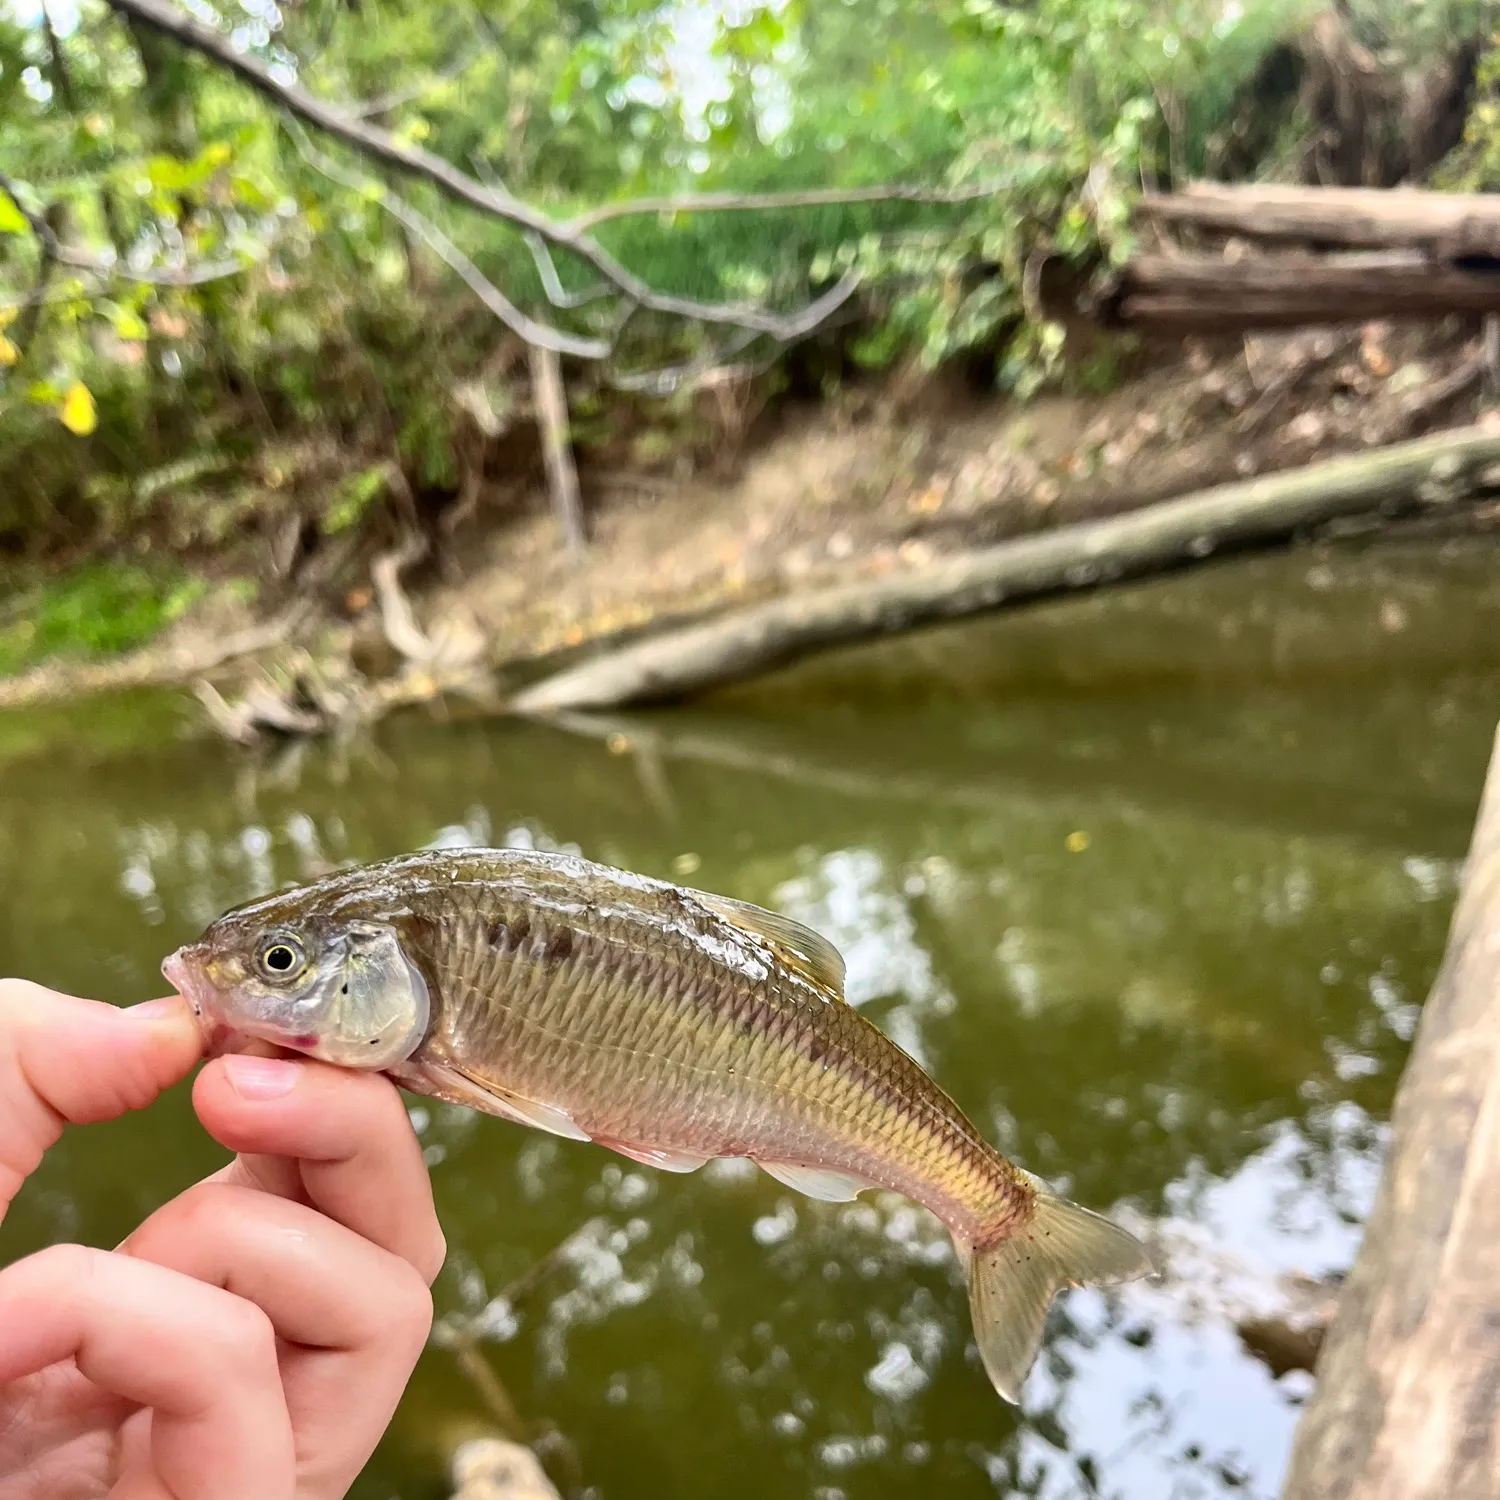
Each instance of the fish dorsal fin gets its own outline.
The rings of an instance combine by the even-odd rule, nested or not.
[[[817,987],[831,992],[838,998],[844,998],[845,963],[838,950],[828,939],[792,918],[736,899],[714,894],[694,891],[693,896],[728,922],[771,943],[788,965]]]

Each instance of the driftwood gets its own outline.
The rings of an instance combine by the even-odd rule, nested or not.
[[[1393,1135],[1377,1200],[1317,1369],[1317,1389],[1297,1432],[1282,1500],[1492,1500],[1500,1491],[1500,743],[1498,736],[1443,965],[1427,1002],[1394,1108]]]
[[[472,1438],[455,1452],[451,1462],[451,1473],[454,1489],[452,1500],[560,1500],[560,1493],[547,1476],[536,1456],[530,1449],[518,1443],[499,1438]]]
[[[1173,194],[1146,193],[1137,209],[1138,216],[1161,226],[1186,227],[1263,241],[1349,248],[1418,250],[1441,260],[1475,256],[1500,258],[1500,195],[1435,193],[1414,189],[1321,188],[1269,183],[1238,185],[1196,182]]]
[[[509,705],[516,712],[538,714],[670,699],[750,676],[826,647],[1051,595],[1156,573],[1233,549],[1276,542],[1335,520],[1378,512],[1393,515],[1422,506],[1450,503],[1497,482],[1500,434],[1472,428],[1212,489],[1125,514],[945,558],[894,577],[836,585],[762,603],[727,616],[656,635],[558,673],[517,693]]]
[[[1098,303],[1100,320],[1105,327],[1150,329],[1173,333],[1226,333],[1261,328],[1357,323],[1374,319],[1436,319],[1452,314],[1475,316],[1500,312],[1500,260],[1491,268],[1467,268],[1428,259],[1414,250],[1326,258],[1301,255],[1228,259],[1220,255],[1140,256],[1123,265]]]

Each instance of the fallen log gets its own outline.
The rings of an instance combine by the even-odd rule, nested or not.
[[[1492,1500],[1500,1491],[1500,740],[1498,735],[1445,957],[1425,1008],[1395,1102],[1391,1143],[1374,1210],[1317,1365],[1315,1393],[1298,1426],[1282,1500]]]
[[[1268,242],[1353,248],[1417,250],[1440,259],[1480,256],[1500,258],[1500,194],[1445,194],[1413,189],[1322,188],[1271,183],[1233,185],[1194,181],[1175,194],[1146,193],[1137,207],[1137,216],[1161,226],[1185,227]]]
[[[1447,504],[1499,482],[1500,433],[1470,428],[1191,494],[1125,514],[940,559],[929,565],[879,580],[844,583],[773,600],[633,643],[545,678],[515,694],[508,705],[514,712],[536,714],[666,700],[750,676],[830,646],[909,628],[916,625],[1160,572],[1234,549],[1277,542],[1331,521],[1370,513],[1397,514],[1423,506]]]
[[[1220,255],[1135,257],[1119,269],[1099,299],[1098,313],[1102,326],[1119,329],[1144,328],[1177,334],[1221,334],[1268,328],[1359,323],[1375,319],[1436,319],[1450,315],[1478,316],[1500,312],[1500,259],[1492,269],[1465,268],[1430,260],[1415,251],[1327,258],[1299,255],[1227,259]]]

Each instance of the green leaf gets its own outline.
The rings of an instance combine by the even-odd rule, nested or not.
[[[115,333],[122,339],[132,341],[144,341],[148,336],[148,329],[146,323],[137,313],[125,308],[120,308],[115,310],[111,320]]]
[[[11,234],[31,234],[31,227],[27,219],[20,211],[15,202],[4,190],[0,190],[0,233]]]
[[[97,426],[97,408],[92,394],[81,381],[74,381],[65,393],[59,408],[59,417],[65,427],[76,435],[85,436],[93,432]]]

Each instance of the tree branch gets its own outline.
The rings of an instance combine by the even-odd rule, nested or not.
[[[416,82],[363,101],[350,101],[338,107],[348,118],[359,120],[376,118],[390,113],[457,79],[477,60],[473,55],[457,57],[443,68]]]
[[[22,303],[15,330],[10,340],[16,352],[17,363],[23,359],[36,332],[48,285],[59,258],[59,245],[52,227],[45,216],[29,209],[21,198],[17,185],[7,174],[0,172],[0,187],[15,205],[37,238],[40,246],[40,256],[36,275]]]
[[[602,223],[625,217],[659,214],[773,210],[791,208],[898,202],[926,204],[959,204],[997,195],[1015,186],[1015,176],[956,188],[937,188],[917,185],[881,184],[859,187],[798,190],[762,193],[711,192],[645,197],[601,205],[567,220],[565,227],[575,233],[588,233]]]
[[[598,282],[575,293],[569,293],[562,285],[546,241],[533,232],[527,231],[524,237],[532,256],[546,295],[553,306],[561,310],[575,310],[614,294],[606,283]]]
[[[529,345],[585,359],[603,360],[613,349],[613,340],[576,337],[534,320],[508,299],[441,230],[417,210],[383,186],[349,173],[312,145],[302,130],[294,127],[290,131],[300,154],[313,168],[336,183],[369,197],[417,236],[454,271],[495,316]]]
[[[229,71],[266,98],[319,129],[402,172],[427,179],[457,201],[536,234],[551,245],[571,252],[644,310],[706,323],[750,328],[787,342],[802,338],[852,295],[859,281],[853,273],[799,312],[783,315],[752,304],[708,303],[655,291],[589,237],[556,222],[499,186],[487,187],[446,160],[420,148],[400,144],[390,134],[314,96],[295,84],[281,84],[262,60],[235,51],[228,39],[184,13],[168,0],[106,0],[113,11],[163,33]]]
[[[246,264],[238,260],[207,262],[197,266],[178,269],[135,269],[117,258],[101,257],[61,244],[45,215],[29,209],[22,199],[18,183],[0,171],[0,186],[15,204],[40,242],[44,270],[24,304],[28,309],[40,304],[42,290],[53,266],[60,265],[103,277],[171,287],[195,286],[245,272]]]

